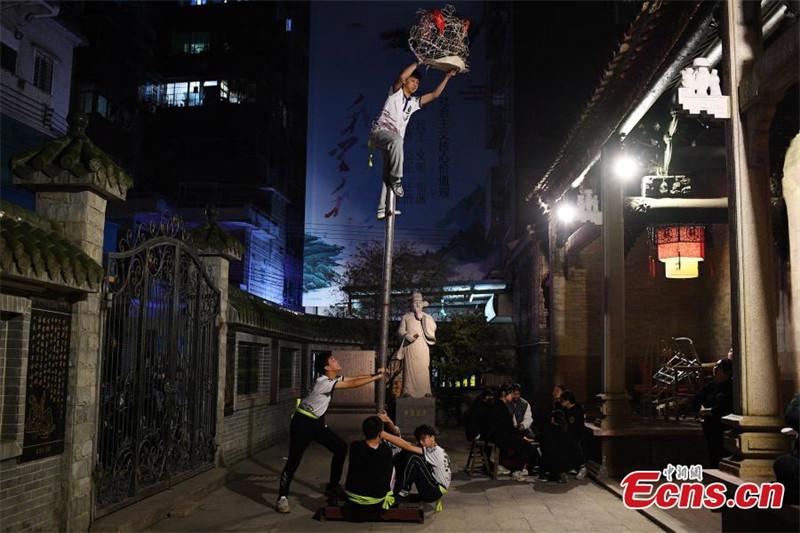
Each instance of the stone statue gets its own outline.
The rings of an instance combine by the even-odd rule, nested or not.
[[[422,398],[432,396],[430,382],[430,353],[429,346],[435,344],[436,324],[432,316],[421,311],[430,304],[423,300],[421,293],[415,292],[412,296],[412,311],[403,315],[398,331],[398,336],[401,342],[399,357],[404,361],[402,397]]]

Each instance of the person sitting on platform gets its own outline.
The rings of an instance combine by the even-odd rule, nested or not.
[[[414,431],[414,436],[417,441],[416,445],[386,431],[381,432],[382,438],[403,450],[397,455],[395,462],[397,477],[395,485],[395,496],[405,498],[409,495],[412,485],[416,486],[421,501],[429,503],[437,502],[436,509],[441,511],[441,504],[440,500],[447,491],[451,481],[450,459],[444,449],[437,444],[436,439],[438,432],[426,423],[417,427]]]
[[[720,359],[714,367],[714,380],[701,388],[694,398],[692,404],[693,410],[697,410],[702,422],[703,433],[706,439],[709,462],[709,468],[716,469],[725,452],[723,438],[724,427],[721,418],[733,412],[732,363],[730,359]]]
[[[502,454],[513,457],[515,465],[511,472],[513,480],[524,482],[528,475],[528,467],[533,467],[535,461],[534,450],[531,440],[521,435],[518,431],[508,407],[513,397],[513,389],[511,385],[505,384],[499,388],[498,397],[490,407],[489,416],[489,439],[499,447]]]
[[[507,405],[513,417],[515,426],[522,435],[530,439],[534,439],[534,435],[531,426],[533,421],[531,408],[529,403],[521,397],[521,385],[514,383],[512,387],[513,392],[512,401]]]
[[[567,431],[574,444],[577,464],[575,466],[576,472],[570,472],[577,474],[576,479],[583,479],[587,474],[585,455],[582,448],[582,441],[585,428],[584,423],[584,419],[585,415],[582,406],[576,400],[575,394],[570,390],[564,390],[561,396],[561,403],[567,424]]]
[[[370,416],[363,421],[362,426],[364,439],[352,442],[350,446],[349,457],[349,465],[345,485],[348,502],[364,509],[371,508],[377,510],[381,508],[387,509],[394,503],[393,490],[394,479],[393,452],[392,447],[381,438],[381,434],[385,427],[392,430],[396,430],[390,419],[387,424],[378,416]]]

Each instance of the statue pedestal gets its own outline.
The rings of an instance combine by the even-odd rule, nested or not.
[[[406,440],[413,440],[413,432],[416,427],[423,424],[427,424],[435,427],[436,401],[434,397],[427,397],[423,398],[397,398],[396,403],[396,411],[395,422],[402,432],[403,436]]]

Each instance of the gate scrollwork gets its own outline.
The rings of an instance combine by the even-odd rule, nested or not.
[[[98,515],[105,514],[212,466],[215,454],[217,387],[219,293],[193,248],[186,241],[186,233],[178,217],[168,217],[157,223],[144,224],[121,239],[120,252],[108,254],[101,378],[98,459],[95,472]]]

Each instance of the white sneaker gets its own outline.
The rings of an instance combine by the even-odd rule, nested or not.
[[[587,468],[583,465],[578,471],[576,478],[578,480],[584,479],[587,475]]]
[[[522,474],[523,475],[527,477],[529,474],[528,470],[525,468],[524,468],[521,470],[520,471]]]
[[[511,476],[514,481],[521,482],[525,482],[527,479],[527,473],[526,473],[522,470],[518,471],[513,472],[512,476]]]
[[[277,500],[275,508],[277,512],[282,513],[290,513],[290,508],[287,497],[283,496]]]
[[[497,471],[498,475],[507,475],[511,473],[511,471],[503,466],[502,465],[498,465],[497,467]]]

